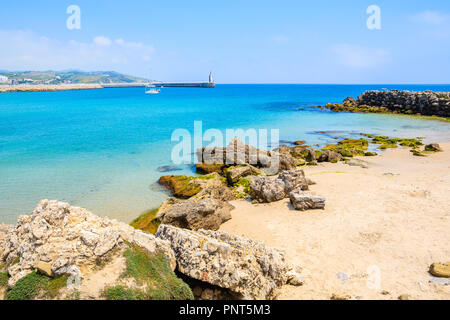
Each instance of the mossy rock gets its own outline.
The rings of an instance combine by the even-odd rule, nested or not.
[[[440,144],[435,143],[431,143],[431,144],[426,145],[424,149],[425,151],[432,152],[436,152],[441,151],[441,149],[439,145]]]
[[[377,153],[375,152],[366,152],[365,151],[364,156],[370,157],[373,156],[377,156]]]
[[[420,151],[416,149],[413,149],[409,151],[415,156],[424,157],[426,157],[426,155]]]
[[[202,189],[192,181],[196,178],[180,175],[173,175],[169,176],[162,176],[158,181],[158,183],[169,189],[172,195],[176,197],[186,199],[191,197],[199,193]]]
[[[222,171],[225,166],[220,164],[209,164],[199,163],[197,164],[196,165],[196,172],[200,174],[204,174],[217,173],[222,174]]]
[[[303,145],[307,142],[303,140],[296,140],[298,141],[294,141],[293,144],[296,145]]]
[[[159,209],[154,209],[145,212],[137,218],[130,223],[130,225],[136,229],[137,229],[153,234],[155,234],[161,222],[156,216],[158,212]]]
[[[103,292],[104,297],[108,300],[193,300],[194,298],[191,290],[188,285],[173,272],[170,267],[167,258],[161,253],[155,254],[151,254],[144,249],[134,245],[130,245],[124,252],[124,256],[126,260],[126,270],[121,277],[125,281],[114,286],[106,288]],[[137,286],[133,287],[128,287],[126,279],[133,279]]]

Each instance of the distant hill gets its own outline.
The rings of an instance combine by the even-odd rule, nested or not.
[[[93,72],[71,71],[25,71],[21,72],[9,71],[0,71],[0,76],[6,76],[10,80],[17,84],[31,83],[34,84],[61,84],[68,83],[73,84],[96,83],[132,83],[136,82],[138,83],[147,82],[147,79],[135,77],[118,73],[113,71],[97,71]]]

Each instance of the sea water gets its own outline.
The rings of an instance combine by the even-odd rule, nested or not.
[[[193,132],[195,121],[202,121],[203,131],[214,127],[225,133],[225,129],[279,129],[280,140],[306,140],[308,144],[326,144],[330,138],[316,131],[334,131],[334,135],[356,132],[362,132],[404,137],[424,136],[427,141],[450,141],[450,126],[448,122],[425,119],[413,116],[376,114],[336,113],[309,107],[330,102],[339,103],[348,96],[356,97],[366,90],[396,89],[450,91],[450,86],[352,85],[217,85],[216,89],[188,88],[163,88],[159,95],[146,95],[143,88],[118,88],[91,90],[51,92],[15,93],[0,93],[0,222],[13,223],[19,214],[29,214],[41,199],[55,199],[68,202],[73,205],[85,207],[95,213],[128,222],[144,211],[157,207],[168,195],[155,184],[159,176],[167,174],[196,174],[192,164],[178,165],[179,171],[166,173],[159,172],[157,167],[173,165],[171,158],[172,148],[178,143],[170,141],[173,131],[180,128]]]

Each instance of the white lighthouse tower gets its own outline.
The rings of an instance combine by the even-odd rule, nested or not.
[[[210,84],[214,82],[212,72],[210,72],[209,77],[209,82]]]

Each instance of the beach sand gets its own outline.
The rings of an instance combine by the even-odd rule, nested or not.
[[[305,174],[318,184],[310,186],[311,191],[324,196],[326,200],[326,210],[294,211],[288,199],[274,203],[254,205],[247,201],[233,201],[232,219],[221,226],[221,230],[264,242],[268,245],[285,250],[288,261],[294,265],[302,268],[301,274],[305,283],[301,287],[283,286],[277,299],[330,299],[332,294],[349,295],[353,299],[397,299],[399,295],[406,294],[412,299],[450,299],[450,285],[428,282],[434,278],[427,272],[431,263],[450,261],[450,143],[442,143],[443,151],[424,157],[413,156],[406,148],[392,149],[376,157],[361,157],[370,164],[367,169],[342,163],[322,163],[317,166],[305,168]]]

